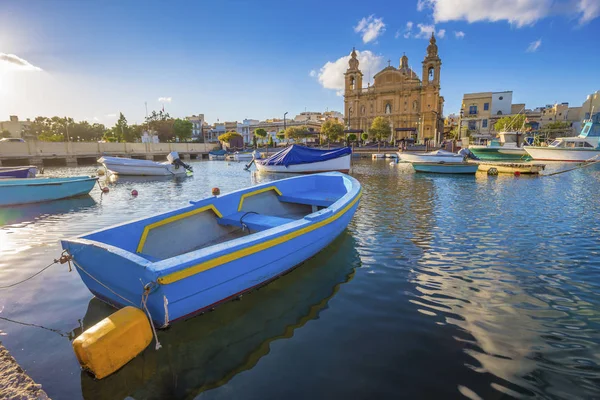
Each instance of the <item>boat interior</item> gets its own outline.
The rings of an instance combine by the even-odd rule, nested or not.
[[[148,260],[155,262],[223,243],[242,237],[258,233],[298,221],[309,215],[332,205],[349,191],[348,182],[340,175],[317,175],[288,179],[195,202],[191,202],[192,206],[96,232],[83,237],[124,249]]]

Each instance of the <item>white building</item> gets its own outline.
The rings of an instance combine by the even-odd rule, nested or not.
[[[502,92],[492,92],[491,111],[491,116],[502,115],[511,115],[512,96],[513,92],[511,91],[506,91]]]
[[[193,139],[202,137],[202,133],[203,125],[205,121],[204,116],[204,114],[200,114],[196,115],[194,115],[185,118],[189,121],[192,122],[193,126],[192,131],[192,135]]]

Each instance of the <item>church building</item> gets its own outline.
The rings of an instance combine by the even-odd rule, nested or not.
[[[388,60],[388,66],[374,76],[374,83],[364,88],[362,83],[363,74],[359,68],[359,63],[355,50],[353,49],[345,77],[344,112],[345,121],[348,129],[368,131],[374,118],[380,116],[388,118],[392,127],[392,133],[395,140],[406,138],[412,138],[421,143],[426,139],[432,139],[439,142],[443,133],[443,106],[444,100],[440,93],[440,78],[441,60],[438,55],[438,48],[433,33],[427,48],[427,53],[422,63],[422,81],[418,76],[409,66],[408,57],[403,54],[398,68],[391,66]]]

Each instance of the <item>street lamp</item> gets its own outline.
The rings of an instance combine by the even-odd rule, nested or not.
[[[459,116],[459,130],[458,139],[461,139],[462,137],[462,121],[464,114],[464,110],[465,109],[461,108]]]
[[[286,116],[288,113],[289,112],[285,112],[283,116],[284,122],[284,132],[286,129]]]

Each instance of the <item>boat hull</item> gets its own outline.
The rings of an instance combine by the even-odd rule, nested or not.
[[[14,179],[0,181],[0,206],[5,206],[43,202],[78,196],[88,194],[96,184],[97,178],[84,176],[72,178]]]
[[[294,164],[286,166],[282,165],[264,165],[258,162],[256,164],[257,170],[261,172],[278,173],[310,173],[331,172],[335,171],[344,173],[348,173],[350,171],[351,161],[351,154],[336,158],[324,161],[310,163]]]
[[[288,272],[329,245],[347,226],[358,207],[361,194],[360,185],[355,179],[344,175],[334,173],[290,178],[267,183],[221,196],[204,199],[188,207],[71,239],[63,240],[62,245],[73,257],[73,261],[82,279],[91,292],[99,298],[116,307],[131,305],[139,307],[142,297],[141,280],[149,289],[147,304],[152,318],[158,326],[167,326],[170,322],[193,316],[265,284]],[[239,221],[249,215],[259,218],[260,214],[247,212],[241,205],[246,201],[257,206],[275,200],[264,209],[273,210],[283,203],[304,206],[309,212],[304,217],[262,230],[249,226],[253,233],[204,247],[195,245],[191,251],[152,257],[145,250],[154,251],[156,242],[150,244],[151,235],[145,230],[140,239],[140,229],[155,225],[158,230],[177,220],[176,232],[183,236],[157,234],[155,240],[166,241],[192,237],[190,227],[206,233],[205,222],[190,220],[186,228],[186,219],[193,215],[213,221],[217,218],[210,211],[203,217],[203,210],[210,208],[217,214],[220,226],[230,226],[230,221]],[[299,196],[303,193],[316,201],[312,206],[295,196]],[[303,180],[312,179],[318,184],[312,186],[303,184]],[[253,204],[247,199],[256,194],[270,198],[256,197]],[[332,190],[339,194],[335,198],[327,196]],[[318,201],[331,201],[328,207]],[[174,243],[164,246],[170,251]],[[320,192],[320,200],[313,199]]]
[[[423,163],[413,162],[412,165],[416,172],[430,173],[449,174],[475,174],[477,171],[479,166],[477,164],[465,163]]]
[[[507,149],[503,148],[475,147],[469,147],[469,150],[477,157],[482,160],[489,160],[493,161],[500,160],[519,160],[523,158],[529,158],[528,154],[525,150],[521,148]]]
[[[545,169],[545,165],[541,164],[511,163],[487,163],[475,162],[473,163],[479,165],[478,171],[483,172],[487,172],[491,169],[495,169],[497,173],[515,174],[513,173],[517,172],[520,174],[538,174]]]
[[[561,148],[541,147],[525,146],[524,148],[529,155],[535,160],[555,161],[574,162],[584,162],[596,156],[600,155],[600,149],[570,148]]]
[[[150,165],[142,165],[138,166],[134,165],[129,165],[106,162],[102,164],[109,172],[116,175],[133,176],[167,176],[186,175],[186,170],[181,167],[177,168],[170,164],[162,164],[158,163],[154,166]]]
[[[446,155],[432,155],[409,153],[396,153],[401,161],[411,162],[428,163],[438,163],[442,162],[449,163],[457,163],[461,162],[464,158],[464,156],[458,154]]]

